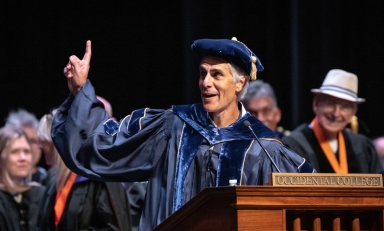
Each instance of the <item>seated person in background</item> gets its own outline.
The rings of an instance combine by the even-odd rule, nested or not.
[[[357,104],[366,100],[357,97],[358,87],[358,79],[356,75],[339,69],[335,69],[329,71],[325,78],[320,89],[314,89],[310,90],[315,94],[313,101],[313,110],[316,116],[311,123],[301,125],[293,131],[290,136],[284,137],[282,141],[287,146],[305,158],[315,167],[318,172],[327,173],[378,173],[382,171],[376,152],[375,148],[371,140],[367,136],[346,131],[345,127],[350,123],[352,118],[357,113]]]
[[[105,109],[109,116],[109,118],[116,120],[115,116],[114,118],[113,116],[113,112],[111,104],[104,98],[100,96],[96,96],[97,99],[103,103]]]
[[[141,217],[139,230],[151,230],[206,187],[228,186],[230,181],[237,181],[237,185],[261,185],[269,182],[269,173],[278,171],[277,165],[282,172],[312,172],[313,168],[301,157],[283,146],[274,133],[246,111],[239,101],[243,96],[250,80],[256,80],[256,71],[264,69],[255,54],[239,41],[224,39],[200,39],[192,43],[192,50],[201,57],[199,82],[202,104],[175,106],[168,110],[143,108],[133,112],[118,123],[110,119],[101,102],[96,99],[95,91],[88,78],[91,55],[91,42],[87,41],[85,54],[82,60],[73,55],[64,69],[71,95],[59,108],[52,124],[52,138],[60,154],[68,167],[77,173],[95,180],[131,182],[148,180],[144,209]],[[256,133],[264,147],[269,150],[273,157],[269,158],[260,146],[250,128]]]
[[[373,140],[374,142],[375,147],[377,152],[379,161],[382,167],[384,168],[384,136],[379,136],[381,137],[378,137]]]
[[[30,144],[28,142],[26,135],[22,130],[9,127],[4,127],[0,129],[0,231],[17,231],[21,230],[26,231],[34,231],[37,223],[37,212],[41,201],[43,197],[44,187],[41,187],[39,183],[34,182],[30,182],[30,175],[32,168],[32,157]]]
[[[50,133],[52,121],[54,115],[56,111],[42,117],[40,121],[38,133],[42,142],[42,146],[45,152],[54,158],[55,164],[49,171],[46,193],[44,197],[45,199],[40,209],[38,229],[42,231],[93,230],[118,230],[122,231],[131,230],[131,225],[128,201],[123,185],[119,182],[97,182],[75,174],[68,169],[65,165],[53,144]]]
[[[247,92],[244,97],[242,101],[246,110],[252,115],[261,121],[262,123],[273,131],[277,133],[280,139],[285,136],[290,134],[290,131],[285,130],[277,124],[281,121],[281,111],[278,106],[275,94],[273,89],[271,85],[261,80],[255,80],[257,81],[252,81],[249,85]]]
[[[11,111],[6,119],[5,127],[12,127],[18,129],[22,129],[26,134],[28,139],[31,146],[32,158],[32,180],[41,184],[44,184],[47,173],[46,169],[42,167],[38,166],[41,156],[42,152],[39,146],[39,138],[37,132],[38,121],[35,115],[23,109],[19,109],[16,111]]]

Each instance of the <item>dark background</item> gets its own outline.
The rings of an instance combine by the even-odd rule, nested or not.
[[[128,3],[108,3],[99,1],[50,3],[42,2],[15,3],[7,1],[0,2],[0,65],[0,95],[2,102],[0,109],[1,126],[10,110],[22,107],[34,113],[39,118],[61,103],[69,94],[62,71],[71,54],[83,57],[86,39],[92,40],[92,55],[90,78],[98,94],[109,100],[113,107],[115,117],[120,119],[135,109],[143,107],[168,108],[173,104],[181,104],[199,102],[198,83],[198,69],[199,60],[190,49],[191,42],[200,38],[231,38],[235,36],[256,53],[266,69],[257,76],[273,85],[276,91],[279,105],[283,112],[281,125],[291,130],[303,122],[309,122],[313,117],[311,88],[319,88],[326,74],[330,69],[339,68],[355,73],[359,78],[359,97],[366,98],[367,102],[359,106],[358,117],[370,130],[371,138],[384,133],[382,94],[384,54],[383,41],[384,1],[337,1],[331,0],[307,1],[303,0],[227,1],[185,0],[172,2],[150,1],[125,1]]]

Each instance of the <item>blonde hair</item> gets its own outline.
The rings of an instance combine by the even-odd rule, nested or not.
[[[11,127],[4,127],[0,129],[0,189],[5,191],[12,192],[22,192],[28,190],[31,186],[37,184],[31,184],[30,179],[31,181],[31,170],[25,180],[25,185],[16,185],[10,177],[6,167],[6,161],[9,155],[10,147],[13,141],[16,139],[23,137],[29,142],[27,137],[23,130]]]
[[[55,147],[54,147],[53,153],[54,151],[54,166],[57,166],[57,177],[56,186],[58,190],[61,190],[64,186],[71,172],[64,163],[60,155]],[[56,114],[57,110],[55,109],[50,113],[43,116],[40,120],[38,127],[38,134],[39,138],[43,141],[46,141],[52,143],[51,133],[51,129],[54,115]]]

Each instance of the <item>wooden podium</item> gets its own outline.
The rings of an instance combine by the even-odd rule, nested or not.
[[[228,230],[251,231],[260,230],[283,231],[287,230],[291,231],[312,230],[317,231],[330,230],[334,231],[345,230],[360,231],[367,230],[379,230],[384,231],[384,188],[358,188],[336,187],[290,187],[268,186],[237,186],[229,187],[206,188],[153,230],[160,231],[190,231],[219,230],[224,231]]]

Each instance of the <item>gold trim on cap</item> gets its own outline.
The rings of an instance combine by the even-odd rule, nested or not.
[[[244,45],[250,53],[251,58],[252,62],[252,66],[251,71],[249,74],[249,80],[252,81],[256,80],[257,78],[257,72],[256,63],[257,59],[255,55],[254,57],[252,54],[252,51],[243,43],[239,41],[238,41],[236,37],[232,37],[231,41],[236,41]]]

